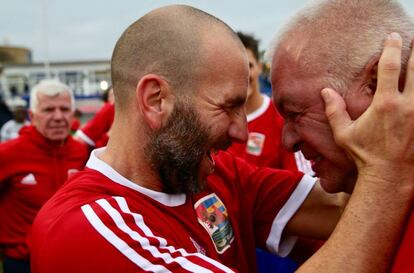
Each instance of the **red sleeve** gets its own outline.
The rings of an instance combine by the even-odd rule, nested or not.
[[[282,153],[282,157],[283,163],[282,161],[283,167],[283,169],[294,171],[298,171],[298,170],[294,154],[289,152],[285,149],[283,148],[281,152]]]
[[[260,168],[253,165],[240,158],[235,157],[228,153],[220,153],[218,160],[222,161],[220,165],[225,166],[233,165],[235,168],[226,168],[227,174],[222,174],[230,180],[239,180],[239,183],[233,191],[238,191],[240,195],[240,209],[247,219],[252,217],[253,228],[253,232],[256,238],[256,245],[269,250],[281,256],[287,255],[293,247],[297,238],[282,238],[283,231],[287,223],[299,208],[313,187],[315,182],[314,178],[308,176],[304,176],[302,172],[294,172],[287,170],[282,170],[267,168]],[[242,225],[245,223],[249,224],[249,221],[242,219]],[[233,176],[237,176],[237,179],[232,179],[232,172],[234,172]],[[224,170],[218,170],[220,173]],[[235,192],[232,196],[236,196]],[[248,225],[245,229],[249,229]]]
[[[98,142],[108,132],[112,125],[114,117],[114,105],[108,103],[103,106],[89,122],[82,128],[77,132],[77,136],[79,137],[91,146],[96,146],[96,142]]]

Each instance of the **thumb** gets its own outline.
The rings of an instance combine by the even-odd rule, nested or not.
[[[334,135],[336,140],[341,134],[352,122],[348,113],[346,110],[346,105],[342,97],[334,90],[329,88],[326,88],[321,91],[321,95],[325,103],[325,113],[329,122]]]

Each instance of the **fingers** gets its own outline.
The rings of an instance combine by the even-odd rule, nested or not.
[[[401,65],[401,55],[402,41],[401,36],[397,33],[391,33],[386,40],[384,45],[384,49],[380,58],[378,68],[378,79],[377,92],[382,94],[398,92],[398,82],[400,73]]]
[[[325,112],[333,132],[336,141],[340,144],[343,142],[344,133],[346,129],[352,122],[350,117],[346,110],[346,105],[342,97],[335,91],[328,88],[324,88],[321,92],[322,97],[325,103]]]
[[[405,83],[404,93],[408,94],[412,96],[414,95],[414,55],[412,50],[407,66],[406,78]]]

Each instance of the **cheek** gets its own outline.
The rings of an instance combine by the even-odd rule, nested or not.
[[[323,151],[334,150],[338,147],[334,141],[330,127],[327,123],[312,121],[305,118],[298,122],[296,127],[298,133],[305,143],[307,143],[314,147],[319,153],[323,153]]]

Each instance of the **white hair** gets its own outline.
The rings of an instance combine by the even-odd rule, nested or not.
[[[19,97],[15,97],[11,99],[6,101],[7,106],[8,106],[11,111],[15,111],[17,108],[21,107],[26,108],[27,106],[27,101]]]
[[[38,93],[45,94],[43,95],[50,96],[55,96],[62,93],[66,93],[65,92],[69,94],[71,98],[71,108],[73,112],[75,109],[75,100],[73,92],[71,88],[58,80],[54,79],[53,80],[47,79],[48,80],[44,80],[40,81],[37,85],[35,85],[31,91],[30,98],[30,109],[32,112],[36,112],[38,104]]]
[[[414,37],[414,24],[411,17],[406,13],[400,3],[395,0],[320,0],[314,2],[296,15],[282,30],[281,34],[273,42],[271,55],[275,54],[280,46],[289,42],[300,51],[300,58],[296,59],[300,66],[301,71],[305,73],[323,73],[326,84],[338,90],[342,89],[345,93],[349,86],[373,58],[379,58],[383,48],[383,43],[390,32],[397,32],[401,35],[403,40],[402,61],[403,65],[407,63],[410,54],[411,42]]]

